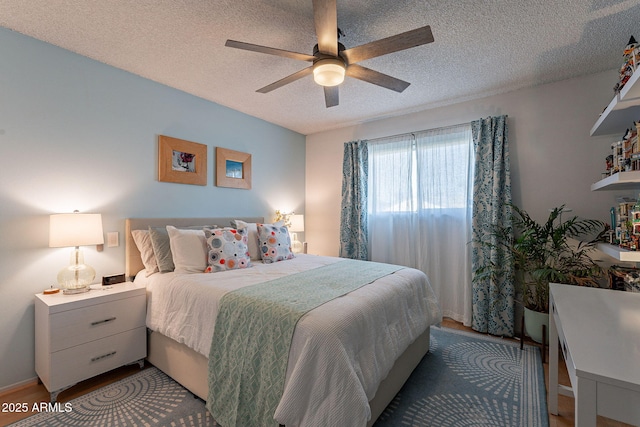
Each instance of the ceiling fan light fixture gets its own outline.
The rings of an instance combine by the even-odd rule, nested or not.
[[[346,68],[344,62],[338,59],[330,58],[322,59],[315,62],[313,66],[314,81],[321,86],[336,86],[340,84],[344,81]]]

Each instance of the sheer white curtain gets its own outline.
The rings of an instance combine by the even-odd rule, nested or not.
[[[471,126],[467,124],[421,132],[369,142],[369,203],[369,253],[372,261],[386,262],[408,266],[422,270],[427,274],[440,302],[443,314],[467,325],[471,325],[471,302],[472,298],[471,277],[471,225],[473,178],[473,145],[471,137]]]

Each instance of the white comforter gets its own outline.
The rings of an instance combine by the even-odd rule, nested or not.
[[[372,399],[380,383],[387,375],[398,356],[429,326],[440,322],[441,316],[435,295],[426,276],[420,271],[406,268],[398,271],[346,295],[328,302],[304,315],[297,324],[290,351],[284,392],[274,417],[281,424],[288,426],[364,426],[371,416],[368,402]],[[295,259],[271,264],[254,263],[251,268],[210,274],[155,274],[148,278],[136,278],[136,282],[146,280],[149,293],[147,319],[147,326],[183,344],[208,357],[220,298],[228,291],[340,261],[340,258],[299,255]]]

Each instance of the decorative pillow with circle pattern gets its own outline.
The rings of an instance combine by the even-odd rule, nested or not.
[[[208,251],[208,255],[207,259],[208,265],[204,272],[209,273],[249,267],[250,265],[250,256],[247,241],[247,229],[220,228],[214,229],[204,229]]]
[[[264,263],[272,263],[280,261],[287,260],[294,258],[289,233],[286,226],[277,224],[257,224],[259,244],[259,250]]]

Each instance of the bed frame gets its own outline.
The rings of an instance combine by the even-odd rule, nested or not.
[[[148,353],[147,360],[200,398],[206,400],[208,393],[208,362],[207,358],[186,346],[157,332],[151,331],[148,337]],[[396,361],[389,374],[381,383],[374,397],[370,402],[371,414],[371,419],[367,425],[369,427],[373,424],[399,391],[423,357],[429,351],[430,327],[416,339]],[[126,265],[126,277],[133,277],[144,268],[139,252],[130,231],[141,229],[146,230],[150,226],[155,227],[160,226],[173,225],[177,227],[195,225],[217,225],[222,227],[229,226],[231,220],[238,219],[248,222],[264,222],[264,217],[216,217],[212,218],[134,218],[126,219]]]

